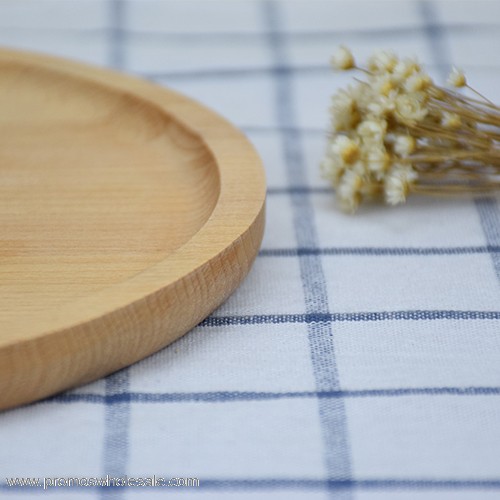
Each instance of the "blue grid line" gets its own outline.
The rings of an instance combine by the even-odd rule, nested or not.
[[[108,474],[117,476],[125,474],[128,455],[128,432],[130,416],[130,408],[126,398],[116,402],[119,404],[108,404],[114,397],[119,398],[123,395],[129,393],[130,374],[128,369],[124,369],[109,376],[105,379],[105,397],[104,402],[106,403],[105,416],[105,429],[103,454],[104,474]]]
[[[103,467],[104,475],[121,476],[125,474],[127,469],[130,415],[130,406],[127,401],[123,401],[118,404],[106,404],[105,416],[103,452]],[[124,4],[122,0],[108,0],[110,18],[109,27],[109,49],[110,65],[116,69],[123,69],[125,61],[124,48],[124,32],[122,28],[124,21]],[[105,390],[106,398],[129,392],[130,388],[130,370],[126,368],[122,370],[112,374],[105,379]],[[125,491],[101,489],[99,497],[103,500],[109,499],[111,492],[114,499],[124,498]]]
[[[124,0],[108,0],[110,22],[108,27],[109,41],[109,62],[111,67],[119,70],[125,68],[124,49],[124,44],[125,32],[123,28],[124,24],[125,8]]]
[[[412,479],[341,479],[320,480],[314,479],[231,479],[227,480],[208,479],[199,481],[202,489],[243,489],[247,490],[268,489],[314,489],[327,490],[380,489],[386,490],[391,489],[485,489],[500,489],[500,480],[496,479],[474,480],[454,480]]]
[[[259,257],[295,257],[303,255],[346,256],[344,255],[367,256],[440,256],[482,254],[493,254],[497,255],[500,251],[500,245],[492,245],[483,246],[451,247],[341,247],[309,248],[288,248],[262,249],[259,253]]]
[[[289,399],[327,399],[360,398],[401,397],[428,396],[500,396],[500,387],[489,386],[491,387],[426,387],[404,388],[325,391],[272,392],[256,391],[223,391],[201,392],[154,393],[142,392],[126,392],[108,395],[104,395],[89,393],[64,393],[42,401],[40,404],[51,403],[82,403],[116,405],[127,403],[178,403],[185,402],[208,403],[228,403],[246,401],[263,401]]]
[[[500,320],[500,311],[444,310],[401,310],[399,311],[391,311],[328,313],[282,314],[227,316],[210,316],[201,322],[197,327],[213,327],[243,325],[272,324],[304,323],[344,322],[389,321],[424,321],[447,320]]]
[[[239,68],[230,67],[224,68],[214,68],[187,70],[180,70],[160,73],[145,71],[135,72],[140,76],[144,78],[159,82],[165,82],[174,79],[201,79],[206,78],[210,79],[247,78],[251,77],[272,76],[279,74],[289,75],[290,74],[299,74],[303,73],[310,74],[331,75],[331,67],[326,64],[295,66],[287,66],[281,61],[276,67],[270,66],[243,67]],[[432,64],[427,63],[426,67],[444,72],[449,69],[449,64],[444,65]]]
[[[367,38],[370,42],[373,38],[402,37],[417,36],[427,32],[427,27],[415,26],[395,26],[382,28],[363,28],[314,31],[303,30],[299,31],[287,31],[283,29],[279,33],[280,37],[295,42],[335,42],[340,37]],[[129,28],[128,33],[131,38],[160,37],[172,42],[186,42],[235,43],[239,42],[248,43],[254,43],[272,35],[267,30],[251,33],[229,32],[197,32],[171,33],[151,30],[147,31]],[[456,34],[471,33],[476,33],[478,28],[497,34],[500,23],[491,22],[479,24],[460,22],[447,24],[449,30]]]
[[[318,405],[323,437],[325,466],[329,479],[349,479],[351,475],[350,455],[345,408],[343,398],[335,399],[318,399]],[[275,69],[273,73],[275,85],[275,111],[278,125],[294,127],[296,122],[293,107],[293,98],[285,42],[280,35],[281,23],[279,3],[267,0],[263,4],[263,12],[269,31],[269,44]],[[329,321],[308,323],[308,335],[311,359],[316,385],[318,391],[335,391],[340,389],[331,325]],[[306,310],[310,314],[328,314],[328,294],[321,259],[316,255],[298,256]],[[299,247],[317,247],[317,242],[313,209],[309,199],[292,193],[291,201],[295,233]],[[288,183],[306,184],[300,134],[294,131],[282,134],[282,148],[287,168]],[[352,496],[347,493],[346,500]]]
[[[468,479],[464,480],[446,479],[404,478],[393,479],[389,478],[377,479],[332,479],[328,480],[300,478],[295,479],[283,478],[251,479],[205,479],[201,478],[199,488],[188,488],[193,493],[199,490],[215,490],[219,491],[236,490],[252,491],[265,490],[303,490],[312,491],[317,490],[334,491],[371,490],[493,490],[500,489],[500,479]],[[62,487],[51,489],[51,493],[62,493],[66,494],[70,491],[92,493],[99,490],[111,493],[118,493],[130,489],[121,487],[99,487]],[[28,491],[32,494],[40,493],[44,494],[48,492],[39,487],[10,487],[5,483],[0,483],[0,491],[14,494]],[[167,488],[159,486],[155,487],[141,488],[141,495],[162,490],[167,494],[187,490],[187,488]]]
[[[241,68],[230,67],[182,70],[158,73],[154,72],[138,72],[138,74],[146,78],[153,80],[188,79],[215,78],[225,79],[230,78],[246,78],[256,76],[266,75],[273,76],[277,74],[300,73],[298,72],[310,73],[331,74],[331,68],[325,64],[318,65],[296,66],[294,67],[280,64],[275,67],[271,66],[239,67]]]
[[[279,133],[290,131],[299,131],[303,134],[318,135],[327,136],[328,132],[326,129],[322,128],[310,127],[298,126],[294,127],[286,126],[274,126],[252,125],[242,125],[238,127],[247,133],[251,134],[256,133],[274,134]]]
[[[292,187],[274,188],[267,188],[267,195],[300,195],[307,196],[315,194],[330,195],[334,193],[334,189],[327,187],[318,187],[296,186],[290,186]]]
[[[479,213],[480,218],[483,230],[488,244],[488,248],[493,248],[500,244],[500,210],[497,199],[491,197],[475,199],[476,207]],[[497,277],[500,283],[500,256],[498,252],[490,251],[491,260]]]
[[[130,27],[126,28],[122,26],[122,30],[129,39],[150,39],[157,38],[159,42],[163,41],[183,43],[250,43],[254,44],[270,34],[262,31],[245,33],[239,32],[182,32],[172,33],[165,31],[147,30]],[[315,31],[281,31],[280,36],[294,42],[306,42],[311,43],[336,41],[341,37],[366,38],[371,40],[375,37],[387,38],[392,36],[397,37],[417,36],[427,31],[428,27],[414,26],[403,27],[393,26],[395,27],[342,29]],[[110,28],[88,27],[81,27],[69,28],[57,26],[49,27],[13,25],[9,26],[2,26],[3,31],[21,32],[26,31],[39,35],[64,35],[88,37],[93,37],[109,34]],[[500,23],[491,22],[483,23],[450,22],[446,25],[448,30],[454,34],[475,33],[479,29],[484,33],[490,31],[497,34]],[[431,23],[431,27],[436,27],[436,23]]]
[[[450,69],[450,60],[448,48],[446,43],[442,24],[437,22],[438,14],[435,8],[435,4],[430,0],[419,0],[418,5],[424,25],[424,29],[427,36],[427,40],[430,42],[434,68],[438,70],[442,79],[445,80]]]

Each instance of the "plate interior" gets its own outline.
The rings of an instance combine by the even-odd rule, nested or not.
[[[40,310],[52,309],[111,285],[124,281],[163,259],[190,239],[205,223],[215,207],[219,193],[219,179],[216,164],[202,140],[152,104],[132,94],[113,92],[94,82],[60,75],[54,71],[11,62],[0,67],[0,324]]]

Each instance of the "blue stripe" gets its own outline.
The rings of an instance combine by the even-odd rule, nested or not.
[[[275,110],[277,122],[280,127],[292,127],[282,134],[282,145],[287,171],[288,185],[307,185],[301,144],[302,138],[296,126],[291,83],[291,71],[287,62],[287,53],[285,43],[281,36],[280,3],[266,0],[263,4],[263,12],[269,31],[269,42],[274,65],[273,74],[275,85]],[[319,398],[318,403],[323,437],[325,465],[329,479],[338,480],[347,480],[351,478],[350,452],[348,438],[345,407],[343,398]],[[329,321],[307,322],[310,352],[317,391],[339,391],[340,387],[331,325]],[[329,315],[327,287],[321,261],[318,255],[300,255],[299,262],[306,312],[310,315]],[[313,210],[309,198],[292,193],[291,200],[296,239],[299,247],[318,247]],[[349,493],[344,498],[352,498]]]
[[[255,32],[174,32],[136,29],[132,27],[122,29],[127,36],[135,41],[139,39],[158,42],[204,44],[249,43],[253,44],[263,39],[267,34],[261,31]],[[397,26],[382,28],[362,28],[316,31],[282,31],[280,35],[294,42],[303,42],[328,43],[334,42],[341,38],[348,37],[361,39],[366,38],[371,41],[375,36],[385,40],[389,37],[402,37],[417,36],[427,32],[425,26],[403,27]],[[29,33],[41,35],[96,37],[109,33],[109,29],[104,28],[80,27],[68,28],[57,26],[46,27],[40,26],[29,27]],[[500,24],[491,22],[478,24],[462,22],[447,24],[447,30],[455,34],[477,33],[479,27],[483,35],[489,31],[496,35]],[[2,26],[2,30],[22,33],[26,31],[26,26],[18,25]]]
[[[278,195],[282,194],[291,195],[304,195],[308,196],[312,194],[325,194],[332,195],[334,191],[332,188],[322,187],[291,186],[293,187],[273,188],[268,188],[267,193],[269,195]]]
[[[281,126],[271,126],[249,125],[243,125],[238,127],[247,133],[252,134],[254,133],[259,134],[273,134],[285,132],[299,132],[303,134],[317,135],[326,136],[327,132],[324,128],[302,127],[291,127],[287,125]]]
[[[328,74],[332,70],[326,65],[312,65],[296,67],[291,67],[284,65],[274,66],[242,67],[239,68],[231,67],[212,68],[202,69],[182,70],[158,73],[156,72],[141,72],[140,75],[145,78],[157,81],[162,81],[174,79],[191,79],[214,78],[228,79],[229,78],[243,78],[265,76],[273,76],[277,74],[287,74],[291,72]]]
[[[103,475],[122,476],[126,474],[128,457],[128,438],[130,415],[130,404],[126,401],[121,401],[116,404],[106,404],[105,416],[103,452]],[[109,39],[110,65],[116,69],[123,69],[125,64],[125,56],[124,52],[125,44],[124,20],[125,8],[124,0],[108,0],[110,12]],[[129,392],[129,372],[127,368],[108,376],[105,380],[105,392],[107,398],[113,398]],[[125,493],[124,489],[100,489],[100,499],[106,500],[112,497],[116,500],[124,497]]]
[[[495,479],[487,480],[465,480],[401,479],[372,479],[368,480],[340,479],[321,480],[309,479],[276,479],[220,480],[208,479],[201,482],[201,487],[209,489],[246,489],[250,490],[263,489],[282,489],[333,490],[372,489],[408,489],[412,490],[419,489],[500,489],[500,480]]]
[[[287,489],[330,490],[375,489],[408,489],[412,490],[419,489],[500,489],[500,480],[495,479],[487,480],[454,480],[398,479],[381,479],[359,480],[350,479],[340,480],[332,479],[328,480],[302,479],[226,480],[208,480],[202,481],[201,488],[226,489],[246,489],[250,490],[261,489]]]
[[[103,476],[109,475],[115,477],[119,477],[125,475],[127,470],[128,454],[128,436],[130,419],[129,374],[128,367],[111,375],[105,379],[105,396],[101,402],[106,404],[105,413],[105,423],[103,457]],[[111,492],[113,499],[124,498],[124,489],[102,489],[101,496],[101,500],[109,500]]]
[[[73,403],[103,404],[110,405],[120,405],[132,403],[181,403],[185,402],[208,403],[228,403],[246,401],[261,401],[291,399],[331,399],[424,396],[500,396],[500,387],[421,387],[419,388],[371,389],[355,390],[281,392],[252,392],[232,391],[161,393],[126,392],[103,395],[86,393],[82,394],[70,393],[55,396],[40,403],[60,403],[64,404]]]
[[[108,0],[110,21],[108,30],[109,38],[109,62],[111,67],[119,70],[125,67],[124,49],[125,47],[125,34],[124,25],[125,7],[124,0]]]
[[[500,249],[500,245],[489,245],[487,246],[449,247],[344,247],[322,248],[289,248],[263,249],[259,252],[259,256],[264,257],[295,257],[305,255],[314,255],[335,256],[350,255],[373,256],[445,256],[456,255],[479,254],[486,254],[490,253],[498,256]]]
[[[230,490],[256,491],[261,490],[305,490],[309,491],[320,490],[333,491],[370,490],[491,490],[500,489],[500,479],[470,479],[464,480],[442,479],[424,479],[420,478],[410,479],[332,479],[328,480],[316,479],[286,479],[278,478],[256,479],[219,479],[201,478],[199,487],[179,488],[154,487],[140,488],[141,494],[163,490],[165,494],[190,490],[193,494],[198,490],[215,490],[219,491]],[[111,487],[58,487],[50,490],[51,493],[61,492],[67,495],[69,490],[81,493],[86,492],[92,495],[97,489],[106,491],[111,494],[126,490],[129,488]],[[0,493],[10,492],[9,494],[23,493],[37,494],[35,493],[47,494],[42,488],[30,487],[10,487],[5,483],[0,483]]]
[[[488,244],[488,248],[493,249],[500,245],[500,211],[498,201],[494,198],[488,197],[475,200],[475,204],[479,214],[483,230]],[[491,259],[497,277],[500,283],[500,254],[496,251],[490,250]]]
[[[300,74],[310,74],[329,75],[332,69],[326,64],[313,65],[293,66],[284,65],[281,60],[277,66],[243,67],[237,68],[233,67],[181,70],[165,72],[137,72],[137,74],[144,78],[161,83],[176,79],[216,79],[243,78],[281,75]],[[428,67],[444,72],[448,71],[450,65],[445,65],[427,64]]]
[[[421,17],[423,21],[425,33],[430,44],[433,63],[434,68],[439,71],[441,78],[446,79],[451,67],[450,63],[451,59],[449,54],[449,50],[445,38],[444,29],[443,25],[439,22],[438,15],[434,3],[430,0],[420,0],[417,4],[419,8]]]
[[[212,316],[207,318],[197,326],[202,327],[211,327],[245,325],[272,324],[299,323],[351,322],[408,320],[412,321],[435,320],[500,320],[500,311],[471,311],[449,310],[403,310],[401,311],[363,312],[343,313],[326,313],[258,315],[236,316]]]
[[[396,24],[392,27],[380,28],[362,28],[309,31],[304,30],[296,31],[280,31],[280,36],[294,42],[321,42],[328,43],[337,42],[339,38],[349,37],[361,39],[366,38],[370,42],[377,37],[385,41],[390,37],[404,37],[417,36],[427,33],[428,27],[414,26],[401,27]],[[136,38],[160,38],[169,42],[200,43],[222,44],[229,43],[253,43],[258,42],[273,34],[260,31],[252,33],[232,32],[207,32],[173,33],[149,30],[149,31],[130,29],[129,36]],[[500,24],[491,22],[479,24],[460,22],[448,25],[448,29],[455,34],[466,34],[471,33],[476,34],[479,26],[482,33],[491,32],[496,35]]]

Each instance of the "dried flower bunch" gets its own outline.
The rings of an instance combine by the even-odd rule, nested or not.
[[[468,87],[475,97],[469,97],[457,91],[437,86],[415,59],[400,59],[390,52],[376,52],[369,60],[366,68],[357,67],[350,50],[341,46],[331,59],[332,66],[338,70],[357,70],[366,77],[345,89],[340,90],[332,97],[331,116],[331,131],[326,154],[321,166],[325,177],[333,183],[341,209],[353,213],[362,201],[373,199],[384,199],[388,204],[395,205],[405,201],[409,193],[438,194],[485,191],[500,188],[500,108],[469,87],[462,72],[454,69],[447,82],[454,88]]]

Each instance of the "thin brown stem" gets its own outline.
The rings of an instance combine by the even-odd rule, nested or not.
[[[495,113],[500,113],[499,106],[492,102],[488,100],[484,101],[483,100],[479,100],[469,96],[465,96],[457,92],[451,91],[442,87],[436,87],[440,90],[450,99],[453,101],[459,101],[469,105],[477,105],[489,108],[492,108]]]

